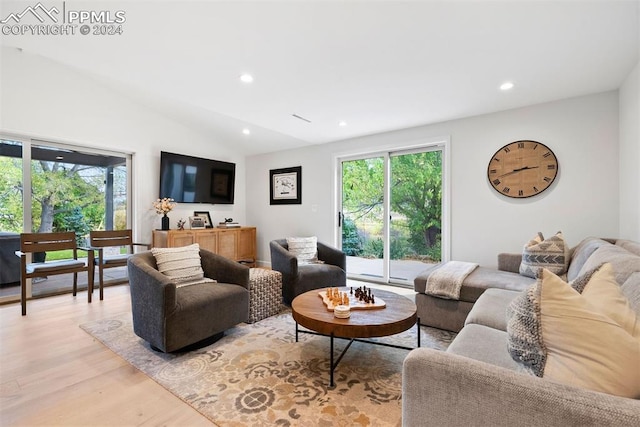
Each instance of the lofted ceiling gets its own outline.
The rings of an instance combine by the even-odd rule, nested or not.
[[[617,89],[638,62],[640,1],[523,0],[477,1],[68,1],[64,2],[65,10],[125,11],[122,35],[28,36],[2,35],[2,44],[67,65],[140,102],[210,135],[212,139],[236,145],[247,154],[262,153],[333,141]],[[0,19],[37,3],[2,1]],[[240,74],[251,73],[255,79],[250,85],[239,81]],[[513,81],[516,87],[505,93],[498,88],[505,81]],[[63,7],[63,2],[41,0],[45,7]]]

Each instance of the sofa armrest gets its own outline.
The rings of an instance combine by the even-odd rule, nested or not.
[[[317,241],[318,259],[323,261],[327,264],[336,265],[346,272],[346,255],[340,250],[334,247],[325,244]]]
[[[217,280],[218,282],[234,284],[242,286],[248,290],[249,288],[249,276],[250,268],[237,262],[231,260],[207,250],[201,248],[200,252],[201,262],[205,277]]]
[[[587,425],[609,426],[640,425],[640,401],[621,397],[617,397],[557,383],[453,354],[425,348],[410,351],[403,364],[402,385],[402,421],[404,426],[446,425],[451,426],[484,425],[500,426]]]
[[[519,270],[522,259],[522,254],[518,253],[499,253],[498,256],[498,270],[509,272],[518,273],[519,275]]]

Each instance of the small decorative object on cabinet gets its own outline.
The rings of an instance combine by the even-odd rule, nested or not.
[[[169,218],[166,213],[170,212],[177,205],[174,200],[175,199],[169,198],[158,199],[152,203],[156,213],[164,215],[161,219],[161,226],[162,230],[169,230],[170,226],[169,225]]]
[[[211,214],[207,211],[195,211],[194,213],[194,217],[201,217],[204,222],[205,229],[206,228],[212,228],[212,223],[210,215]]]

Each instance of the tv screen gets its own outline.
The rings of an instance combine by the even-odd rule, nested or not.
[[[169,197],[180,203],[200,203],[223,204],[234,204],[235,164],[233,163],[201,158],[162,151],[160,169],[160,198]]]

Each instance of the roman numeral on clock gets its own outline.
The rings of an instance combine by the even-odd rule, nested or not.
[[[502,191],[503,193],[508,194],[510,192],[510,188],[508,187],[504,187]]]

